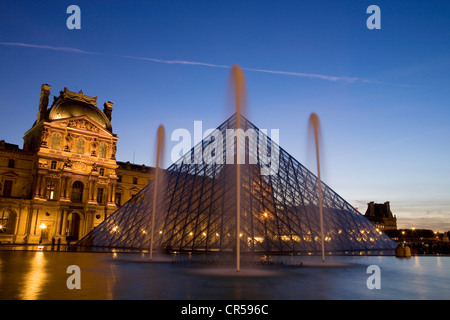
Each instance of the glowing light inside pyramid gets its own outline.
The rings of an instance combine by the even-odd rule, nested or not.
[[[212,141],[211,136],[206,138],[163,172],[164,178],[156,208],[154,228],[155,245],[167,251],[233,252],[236,248],[236,238],[239,238],[241,252],[284,253],[298,253],[313,254],[321,252],[321,244],[317,177],[280,147],[272,148],[272,152],[278,152],[279,165],[276,174],[262,175],[261,169],[265,164],[259,161],[255,164],[241,164],[241,223],[239,236],[236,232],[236,170],[234,165],[226,163],[226,141],[222,145],[224,161],[220,164],[214,162],[186,163],[185,159],[197,157]],[[394,249],[396,244],[322,181],[324,244],[326,253]],[[153,201],[153,181],[79,242],[78,245],[120,248],[149,249]],[[258,139],[272,140],[243,116],[241,128],[255,130]],[[227,129],[236,128],[236,115],[233,115],[216,129],[225,135]],[[246,147],[246,157],[255,150]]]

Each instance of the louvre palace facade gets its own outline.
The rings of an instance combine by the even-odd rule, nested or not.
[[[50,86],[45,84],[41,88],[40,99],[37,108],[37,119],[24,136],[23,148],[0,139],[0,243],[25,244],[52,243],[63,244],[81,239],[137,193],[152,180],[153,169],[146,166],[117,161],[116,156],[118,136],[113,132],[111,122],[113,102],[104,102],[103,110],[97,107],[97,98],[84,95],[82,91],[76,93],[64,88],[49,107]]]

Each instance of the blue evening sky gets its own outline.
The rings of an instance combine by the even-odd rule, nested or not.
[[[113,130],[119,137],[117,160],[154,165],[155,136],[159,123],[166,127],[166,166],[170,166],[170,151],[177,142],[170,141],[170,135],[176,128],[185,128],[193,132],[194,120],[202,120],[204,129],[216,127],[233,113],[228,103],[229,67],[238,63],[245,71],[248,102],[248,118],[259,128],[280,129],[280,145],[315,173],[315,160],[307,142],[308,117],[315,111],[321,120],[323,144],[322,178],[334,190],[364,214],[368,201],[382,202],[390,201],[393,213],[397,215],[399,227],[429,228],[441,231],[450,230],[450,1],[383,1],[379,0],[307,1],[222,1],[218,0],[178,1],[60,1],[0,1],[0,139],[22,146],[22,137],[36,119],[41,83],[52,85],[52,96],[65,88],[98,97],[99,108],[108,100],[114,103]],[[66,8],[73,3],[81,8],[81,30],[68,30]],[[366,8],[373,3],[381,8],[381,30],[368,30]]]

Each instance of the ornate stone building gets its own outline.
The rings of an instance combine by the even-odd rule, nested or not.
[[[369,202],[365,215],[372,223],[376,225],[376,227],[383,231],[388,230],[393,230],[397,229],[397,220],[396,216],[392,214],[390,207],[390,202],[386,202],[382,204],[371,202]]]
[[[36,123],[24,135],[23,150],[16,145],[0,141],[0,243],[48,243],[53,241],[61,244],[79,239],[99,224],[152,180],[152,168],[115,160],[118,137],[112,130],[111,121],[113,102],[105,102],[101,111],[97,106],[97,98],[84,95],[82,91],[77,93],[64,89],[48,109],[51,86],[44,84],[41,88],[41,92]]]

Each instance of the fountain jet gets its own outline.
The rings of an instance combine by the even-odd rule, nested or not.
[[[323,216],[322,192],[321,184],[320,165],[319,143],[320,137],[320,124],[319,119],[316,113],[311,113],[309,120],[309,128],[310,132],[313,131],[314,137],[316,154],[317,170],[318,189],[319,199],[319,204],[320,224],[321,238],[322,258],[322,262],[326,261],[325,260],[324,247],[324,239]]]
[[[246,92],[244,75],[242,69],[237,65],[233,65],[231,72],[231,89],[233,90],[231,93],[234,97],[236,116],[236,129],[241,129],[241,121],[242,113],[245,112],[246,104]],[[236,136],[237,140],[236,149],[236,220],[236,269],[238,273],[240,270],[240,222],[241,200],[241,170],[239,162],[241,158],[241,137],[241,130],[236,130]]]
[[[150,261],[153,257],[153,253],[154,231],[155,219],[156,205],[158,197],[158,192],[161,191],[157,189],[161,183],[160,174],[161,176],[161,168],[160,168],[163,163],[164,146],[165,136],[165,130],[163,125],[160,125],[157,130],[156,145],[156,161],[155,170],[154,185],[153,194],[152,215],[151,228],[150,249],[149,247],[150,253]]]

